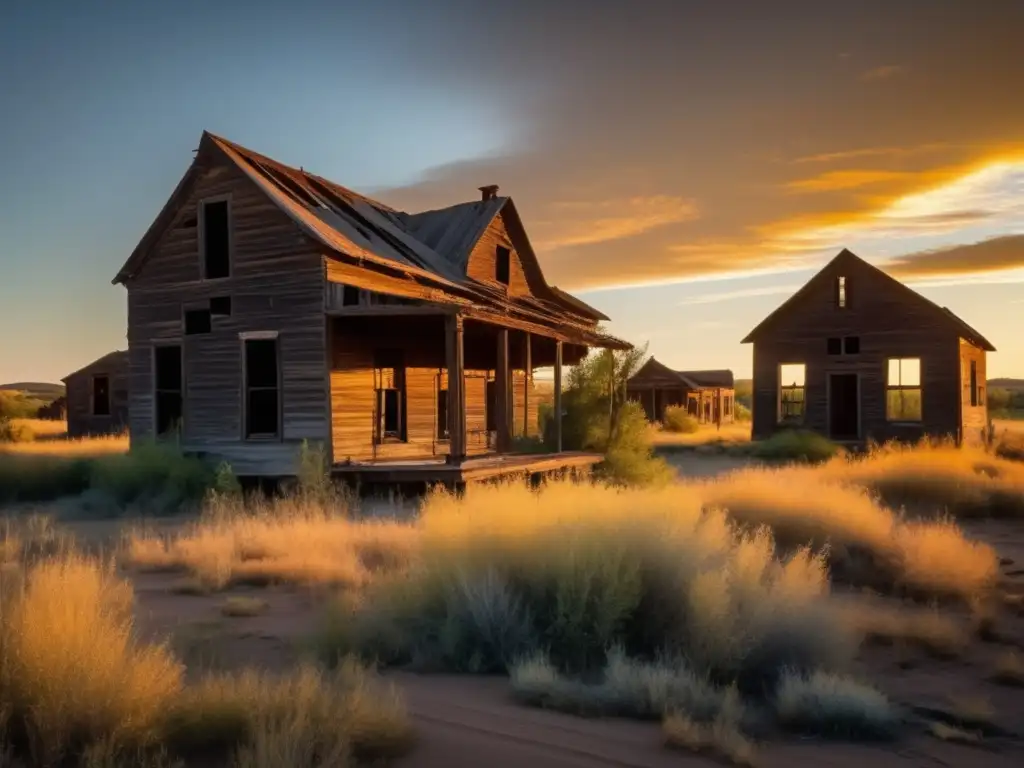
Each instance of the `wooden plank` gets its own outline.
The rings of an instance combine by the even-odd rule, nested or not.
[[[464,372],[464,330],[462,317],[458,315],[450,315],[445,318],[445,343],[448,379],[448,420],[450,457],[452,461],[459,461],[466,456],[466,406]]]
[[[497,428],[497,449],[499,453],[509,452],[511,445],[511,397],[510,388],[511,380],[509,368],[509,333],[508,329],[500,328],[497,333],[496,370],[495,374],[496,390],[496,405],[498,416],[496,424]]]
[[[562,452],[562,420],[562,341],[557,341],[556,346],[554,372],[554,412],[555,448],[556,452]]]

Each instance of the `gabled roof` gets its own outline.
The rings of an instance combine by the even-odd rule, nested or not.
[[[716,370],[680,371],[676,372],[695,382],[700,386],[712,388],[734,388],[734,376],[732,371],[727,369],[718,369]]]
[[[976,346],[987,351],[995,351],[994,346],[980,334],[946,307],[941,307],[890,275],[844,248],[801,288],[766,317],[743,339],[740,343],[752,343],[780,317],[818,286],[820,276],[835,264],[852,263],[862,270],[869,271],[897,286],[907,299],[924,307],[935,317],[937,322],[945,325]]]
[[[586,326],[607,317],[589,305],[546,283],[511,198],[498,197],[415,214],[404,213],[302,169],[293,168],[213,134],[204,131],[195,160],[164,207],[112,282],[121,284],[139,271],[161,234],[171,226],[194,185],[206,167],[220,158],[234,164],[282,211],[290,217],[306,235],[336,256],[355,259],[362,265],[396,269],[417,280],[431,284],[453,296],[507,311],[512,306],[556,320],[567,313]],[[507,298],[465,274],[470,253],[499,212],[505,214],[511,235],[521,246],[524,267],[536,296]],[[625,346],[622,341],[602,334],[602,340]]]
[[[70,379],[78,375],[92,371],[103,372],[111,372],[126,368],[128,364],[128,352],[123,350],[108,353],[83,367],[65,376],[61,381],[65,383]]]
[[[701,385],[681,372],[669,368],[652,357],[628,380],[630,381],[641,380],[652,376],[658,379],[662,379],[676,383],[689,389],[700,389]]]

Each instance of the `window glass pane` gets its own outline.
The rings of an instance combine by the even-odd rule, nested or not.
[[[920,359],[916,358],[908,358],[900,360],[900,386],[918,387],[921,383],[920,370]]]
[[[889,359],[888,362],[887,385],[892,387],[893,386],[900,386],[900,360],[896,359]]]
[[[784,364],[780,366],[780,382],[781,386],[804,386],[805,382],[805,374],[806,368],[805,364]]]
[[[920,389],[912,388],[910,389],[888,389],[886,397],[886,418],[891,421],[920,421],[922,417],[922,398]]]

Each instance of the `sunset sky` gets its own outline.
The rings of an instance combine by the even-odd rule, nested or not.
[[[184,173],[203,129],[412,211],[474,199],[479,185],[495,183],[515,200],[550,282],[576,293],[612,317],[611,330],[678,368],[728,368],[749,377],[752,352],[738,340],[844,246],[889,270],[978,329],[999,349],[989,357],[989,375],[1024,377],[1024,6],[1020,0],[863,2],[724,2],[573,0],[376,0],[370,3],[312,2],[213,4],[186,0],[174,3],[70,2],[62,12],[22,2],[0,19],[0,328],[0,380],[53,381],[114,348],[125,348],[125,291],[109,283]]]

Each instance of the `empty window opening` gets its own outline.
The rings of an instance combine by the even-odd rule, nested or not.
[[[838,276],[836,279],[836,303],[839,308],[847,308],[847,291],[846,276]]]
[[[232,313],[232,304],[230,295],[229,296],[215,297],[210,299],[210,314],[214,316],[230,316]]]
[[[375,356],[376,407],[375,436],[377,442],[397,441],[406,442],[405,395],[406,397],[405,366],[401,351],[379,351]]]
[[[921,362],[919,358],[888,359],[886,398],[886,420],[913,422],[922,420]]]
[[[359,288],[347,284],[343,286],[342,295],[342,306],[358,306],[360,303],[361,292]]]
[[[844,350],[844,354],[850,355],[859,354],[860,350],[860,342],[858,336],[848,336],[843,339]]]
[[[973,360],[970,363],[970,402],[972,407],[977,407],[979,404],[979,393],[977,371],[977,362]]]
[[[838,337],[831,337],[827,339],[827,354],[832,355],[838,355],[842,353],[842,340]]]
[[[805,387],[806,365],[801,363],[794,364],[781,364],[780,369],[780,420],[784,422],[803,421],[805,413]]]
[[[182,369],[181,346],[157,346],[154,351],[155,430],[158,436],[177,432],[181,429],[183,413],[182,403]]]
[[[211,311],[208,309],[196,309],[185,311],[185,335],[209,334],[212,329],[211,318]]]
[[[92,412],[94,416],[110,416],[110,381],[108,376],[104,375],[94,376],[92,382],[93,387],[92,392]]]
[[[202,232],[203,278],[208,279],[229,278],[230,270],[229,204],[226,200],[202,203]]]
[[[280,433],[280,384],[278,342],[276,338],[268,339],[245,339],[244,344],[245,372],[245,437],[250,438],[265,438],[278,437]]]
[[[504,285],[508,285],[510,281],[511,253],[509,248],[502,246],[497,246],[496,251],[496,280]]]
[[[448,415],[448,393],[447,383],[443,380],[440,374],[438,378],[436,411],[437,417],[436,430],[437,440],[449,440]]]

